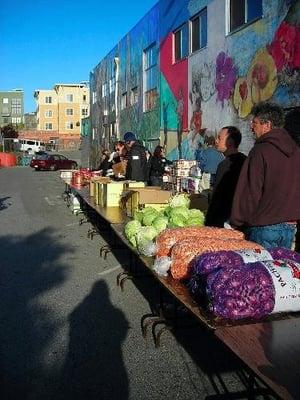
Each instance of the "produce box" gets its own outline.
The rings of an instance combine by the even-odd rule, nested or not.
[[[116,177],[120,176],[125,176],[126,172],[126,168],[127,162],[125,161],[121,161],[121,162],[114,164],[112,167],[113,172]]]
[[[103,201],[102,206],[105,207],[115,206],[119,206],[120,200],[124,187],[124,182],[113,182],[106,184],[105,182],[102,187],[103,195]]]
[[[107,183],[111,181],[109,178],[105,177],[92,177],[90,180],[89,184],[90,190],[90,195],[91,197],[95,196],[96,190],[96,183],[101,183],[99,184],[106,183]]]
[[[135,190],[131,190],[123,193],[122,199],[120,203],[121,207],[126,210],[126,214],[130,217],[132,217],[135,211],[139,208],[145,206],[151,206],[154,208],[159,209],[165,206],[172,194],[172,192],[163,190],[159,187],[147,187],[145,188],[136,188]]]

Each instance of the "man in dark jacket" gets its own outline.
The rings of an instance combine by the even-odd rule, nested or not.
[[[225,156],[225,159],[219,163],[216,172],[212,196],[206,216],[205,225],[209,226],[224,227],[224,223],[229,220],[230,216],[233,198],[241,169],[246,157],[243,153],[239,152],[238,148],[241,142],[241,133],[235,126],[226,126],[220,130],[216,139],[216,149]]]
[[[252,112],[253,117],[251,127],[256,138],[256,142],[247,159],[242,169],[234,198],[231,217],[232,226],[245,227],[247,239],[254,241],[267,248],[278,246],[290,248],[295,235],[296,221],[300,219],[300,149],[288,134],[286,130],[282,128],[284,121],[283,110],[276,104],[261,102],[254,106]]]
[[[126,179],[130,180],[147,182],[148,178],[148,174],[147,163],[145,148],[138,142],[136,137],[134,133],[130,132],[126,132],[124,135],[124,141],[129,149],[127,156]]]

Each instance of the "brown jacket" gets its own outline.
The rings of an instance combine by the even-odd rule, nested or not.
[[[257,140],[255,144],[243,166],[237,186],[233,202],[231,217],[231,222],[233,226],[258,226],[269,225],[284,222],[300,220],[300,149],[284,129],[274,129],[269,132]]]

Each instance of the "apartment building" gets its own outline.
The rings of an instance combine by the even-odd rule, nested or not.
[[[69,143],[78,145],[80,141],[81,123],[82,118],[89,116],[89,89],[88,85],[85,81],[84,83],[74,84],[55,84],[52,89],[42,90],[36,90],[34,94],[37,104],[37,131],[47,131],[50,135],[52,131],[61,142]]]
[[[0,127],[11,124],[17,127],[22,125],[24,122],[24,93],[22,89],[15,89],[10,91],[0,91]]]

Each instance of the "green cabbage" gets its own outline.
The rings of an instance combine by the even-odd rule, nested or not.
[[[188,226],[192,226],[196,225],[199,226],[203,226],[204,224],[204,219],[199,218],[195,218],[196,217],[192,218],[189,218],[186,225]]]
[[[188,218],[191,219],[197,219],[203,222],[204,224],[204,220],[205,218],[203,212],[197,209],[190,209],[189,212]]]
[[[187,222],[186,218],[184,218],[184,216],[180,214],[178,214],[173,216],[169,219],[169,223],[168,226],[172,228],[173,227],[182,227],[186,226]]]
[[[175,216],[181,215],[182,216],[186,219],[190,218],[189,217],[189,209],[183,206],[173,207],[170,213],[170,217],[173,218]]]
[[[177,207],[182,206],[188,208],[189,208],[190,202],[189,196],[186,194],[181,193],[181,194],[174,195],[174,196],[170,198],[169,203],[170,206],[173,207]]]
[[[159,216],[153,221],[152,225],[156,230],[158,233],[162,231],[167,228],[168,223],[168,219],[167,217]]]
[[[124,229],[125,235],[127,239],[130,239],[137,234],[138,230],[141,228],[141,224],[140,222],[136,220],[131,220],[133,221],[130,221],[126,224]]]
[[[142,211],[135,211],[134,214],[134,220],[136,220],[140,222],[141,223],[142,223],[143,217],[144,215]]]
[[[144,213],[142,224],[145,226],[149,226],[153,224],[151,223],[157,218],[158,214],[158,213],[155,209],[154,211],[150,211],[146,213]]]
[[[157,236],[157,232],[155,228],[151,226],[146,226],[139,228],[139,229],[136,236],[138,246],[139,244],[139,243],[145,240],[150,241],[151,241]]]

